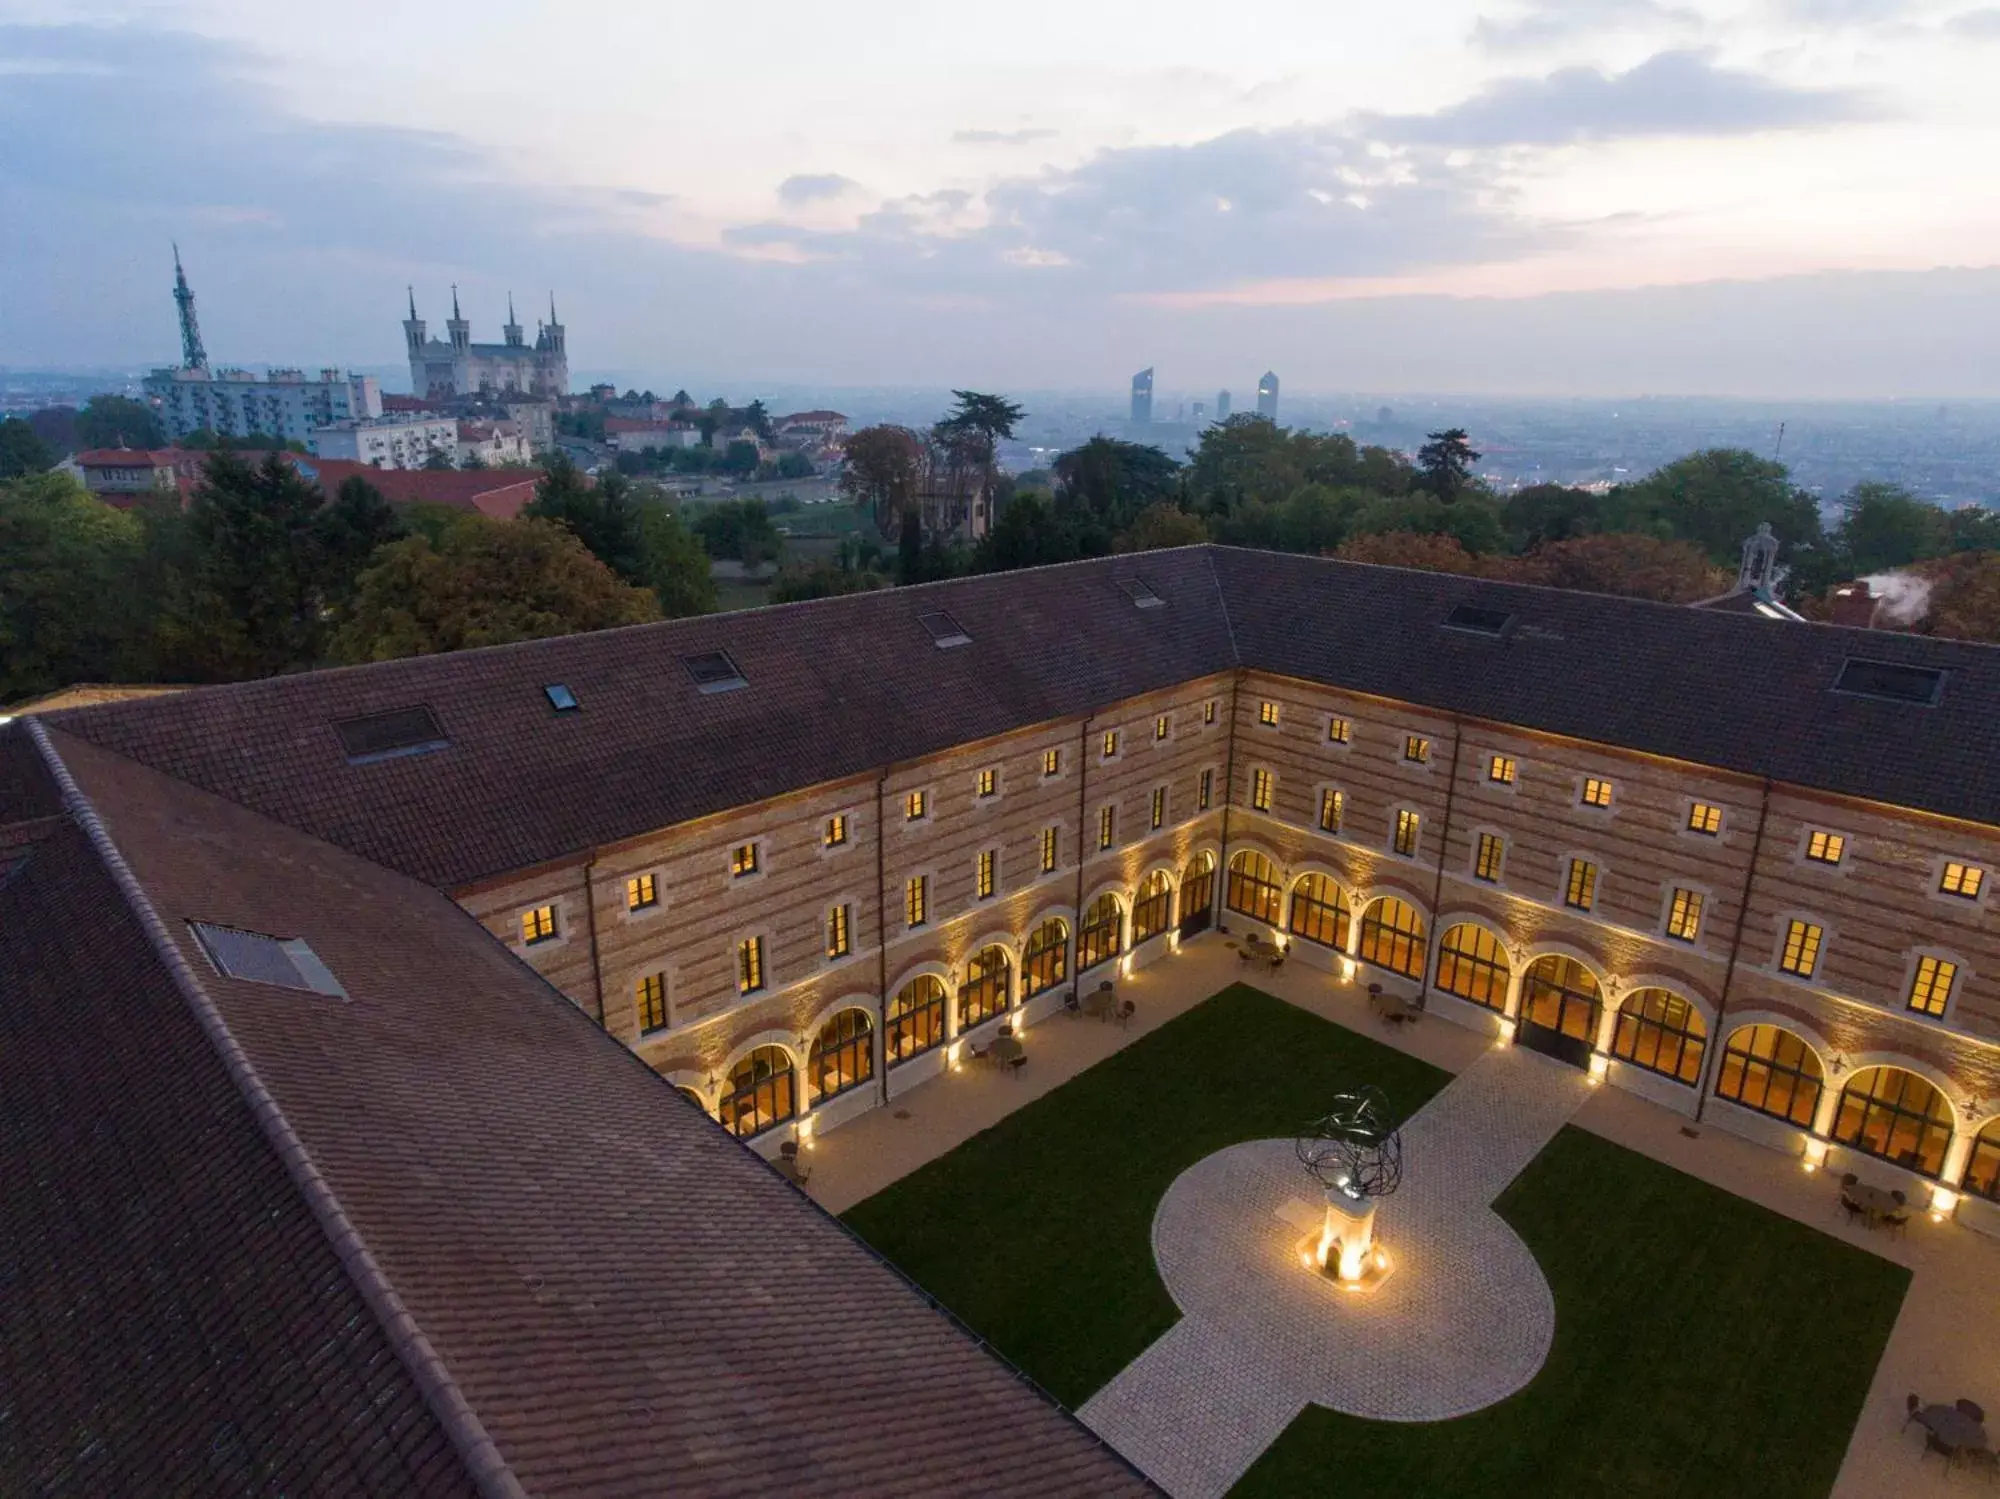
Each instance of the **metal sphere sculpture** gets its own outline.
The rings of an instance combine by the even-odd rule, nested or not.
[[[1402,1171],[1401,1141],[1382,1093],[1371,1085],[1337,1095],[1331,1111],[1310,1125],[1295,1139],[1295,1151],[1302,1165],[1322,1187],[1361,1201],[1392,1195],[1400,1186]]]

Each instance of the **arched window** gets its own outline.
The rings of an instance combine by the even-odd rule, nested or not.
[[[1809,1130],[1812,1126],[1823,1084],[1823,1070],[1817,1054],[1799,1037],[1776,1026],[1760,1024],[1740,1028],[1729,1036],[1716,1087],[1717,1096]]]
[[[1962,1183],[1964,1190],[1994,1201],[2000,1201],[2000,1117],[1985,1124],[1975,1139]]]
[[[1344,894],[1335,882],[1323,874],[1309,872],[1294,884],[1289,915],[1289,930],[1298,936],[1322,946],[1344,951],[1349,937],[1350,910]]]
[[[1398,898],[1382,897],[1368,907],[1361,921],[1358,954],[1362,961],[1414,979],[1421,979],[1425,964],[1426,928],[1424,917],[1413,907]]]
[[[1179,933],[1184,940],[1209,927],[1213,919],[1215,859],[1213,854],[1203,850],[1191,859],[1183,872],[1179,897]]]
[[[890,1066],[908,1060],[940,1045],[946,1038],[946,993],[943,983],[934,975],[925,974],[913,979],[898,992],[889,1005],[885,1038],[885,1056]]]
[[[1523,975],[1521,1016],[1526,1022],[1588,1045],[1594,1045],[1601,1009],[1601,993],[1597,980],[1586,966],[1571,958],[1551,954],[1535,960]]]
[[[1929,1176],[1937,1176],[1953,1131],[1953,1114],[1942,1093],[1927,1080],[1904,1069],[1884,1066],[1864,1069],[1856,1073],[1843,1088],[1833,1130],[1836,1142]]]
[[[1270,860],[1260,853],[1245,849],[1230,859],[1225,902],[1231,910],[1275,926],[1279,923],[1282,901],[1282,889],[1275,869]]]
[[[820,1102],[868,1082],[873,1075],[873,1021],[868,1011],[858,1008],[849,1008],[834,1015],[822,1027],[812,1043],[809,1056],[808,1077],[814,1102]]]
[[[968,962],[965,981],[960,989],[958,1029],[962,1033],[1007,1009],[1010,959],[1006,949],[997,945],[990,945],[975,953]]]
[[[1707,1030],[1699,1013],[1689,1001],[1663,988],[1646,988],[1631,994],[1620,1009],[1612,1047],[1613,1055],[1631,1064],[1694,1086],[1699,1080]]]
[[[793,1063],[789,1054],[780,1046],[768,1045],[756,1048],[735,1065],[729,1076],[729,1090],[722,1098],[719,1112],[722,1123],[740,1138],[751,1138],[792,1118],[796,1112]]]
[[[1497,1011],[1504,1011],[1511,969],[1504,948],[1497,936],[1482,926],[1470,922],[1454,925],[1442,936],[1436,967],[1436,988]]]
[[[1092,903],[1086,911],[1078,935],[1078,969],[1081,973],[1118,955],[1122,950],[1122,908],[1116,894],[1107,892]]]
[[[1134,947],[1164,932],[1168,927],[1172,897],[1171,883],[1165,871],[1154,870],[1142,880],[1134,903],[1132,915],[1132,943]]]
[[[1023,998],[1041,994],[1061,984],[1067,978],[1067,928],[1060,919],[1051,918],[1040,925],[1031,936],[1023,955]]]
[[[702,1096],[696,1089],[683,1085],[676,1085],[676,1091],[688,1099],[705,1114],[707,1113],[707,1105]]]

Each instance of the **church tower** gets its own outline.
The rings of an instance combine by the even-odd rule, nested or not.
[[[559,356],[566,356],[565,339],[565,329],[558,319],[552,291],[551,293],[549,322],[546,329],[549,351]]]
[[[452,288],[452,316],[447,323],[448,336],[454,352],[462,358],[469,353],[470,343],[470,326],[468,321],[463,318],[460,312],[455,283]]]
[[[503,328],[504,345],[511,348],[519,348],[524,347],[523,329],[516,319],[510,292],[508,296],[508,319]]]
[[[406,347],[415,367],[415,362],[420,358],[426,339],[426,323],[417,314],[414,304],[413,288],[408,288],[409,298],[409,315],[403,323],[406,336]]]
[[[175,285],[174,298],[177,305],[183,351],[183,367],[191,370],[207,368],[207,360],[198,327],[194,296],[183,271],[176,242],[173,248],[175,267]]]

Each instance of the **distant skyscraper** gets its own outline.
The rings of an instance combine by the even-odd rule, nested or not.
[[[1259,381],[1257,389],[1257,411],[1259,416],[1276,423],[1277,417],[1280,384],[1279,377],[1273,372],[1267,371]]]
[[[1206,403],[1199,401],[1192,403],[1191,412],[1191,420],[1193,424],[1199,426],[1205,424],[1206,414]]]
[[[1145,425],[1151,423],[1154,370],[1151,366],[1132,376],[1130,395],[1130,420],[1133,425]]]
[[[1226,388],[1218,392],[1216,399],[1215,410],[1216,414],[1215,419],[1219,423],[1227,421],[1231,413],[1231,394]]]

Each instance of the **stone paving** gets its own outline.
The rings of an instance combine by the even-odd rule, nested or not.
[[[1553,1296],[1533,1256],[1489,1205],[1592,1091],[1583,1073],[1514,1047],[1486,1052],[1403,1126],[1403,1188],[1379,1205],[1375,1234],[1395,1267],[1384,1284],[1365,1294],[1349,1292],[1302,1267],[1298,1231],[1277,1216],[1290,1200],[1317,1195],[1287,1140],[1254,1140],[1212,1154],[1175,1179],[1155,1216],[1152,1237],[1156,1262],[1184,1319],[1083,1406],[1078,1415],[1177,1499],[1220,1497],[1309,1402],[1380,1421],[1436,1421],[1481,1409],[1523,1388],[1545,1361],[1555,1328]]]

